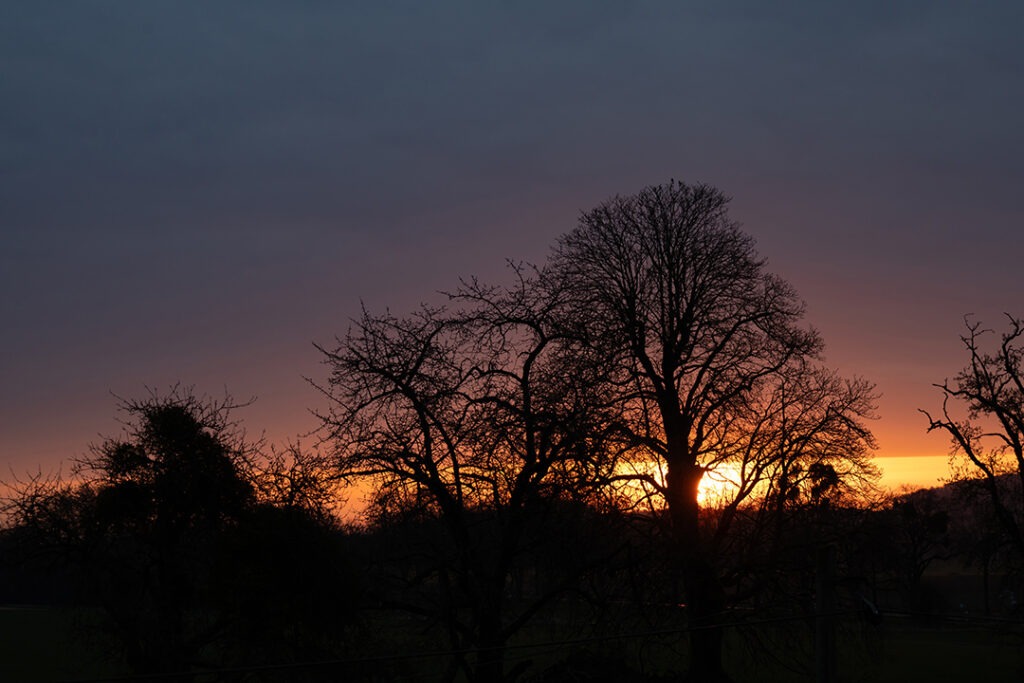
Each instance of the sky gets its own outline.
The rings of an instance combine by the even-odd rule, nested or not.
[[[960,341],[966,313],[998,331],[1005,313],[1024,315],[1024,126],[1024,8],[1018,2],[436,2],[36,2],[0,4],[0,476],[56,468],[119,430],[116,396],[132,398],[179,383],[204,394],[257,400],[237,414],[248,430],[278,444],[310,438],[323,399],[309,383],[327,378],[314,342],[330,346],[363,307],[407,313],[469,275],[501,283],[507,259],[539,263],[582,212],[613,196],[674,179],[714,184],[732,198],[730,213],[756,241],[771,270],[791,282],[807,304],[807,320],[824,335],[828,365],[875,382],[881,395],[874,427],[883,459],[900,457],[901,481],[925,484],[945,475],[946,438],[928,433],[920,408],[939,410],[942,398],[932,384],[953,376],[967,360]]]

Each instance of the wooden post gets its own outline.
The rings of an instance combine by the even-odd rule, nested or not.
[[[816,683],[835,683],[837,679],[836,618],[835,613],[837,608],[836,591],[836,553],[833,544],[818,548],[816,560],[816,600],[815,639]]]

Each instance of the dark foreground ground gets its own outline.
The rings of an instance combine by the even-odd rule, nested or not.
[[[966,681],[1016,682],[1024,680],[1024,625],[966,615],[953,618],[926,620],[885,615],[878,624],[846,618],[839,625],[839,680],[887,683]],[[50,608],[0,607],[0,682],[83,681],[125,675],[124,667],[108,658],[90,637],[83,615]],[[512,650],[509,663],[528,662],[523,681],[671,681],[680,651],[678,638],[648,637],[554,646],[540,644]],[[728,640],[728,666],[736,681],[813,681],[813,651],[804,623],[784,627],[760,626],[737,629]],[[316,673],[301,669],[275,672],[273,680],[396,680],[439,681],[438,658],[425,657],[387,663],[370,675],[365,667],[338,663]],[[268,680],[251,673],[240,677],[201,676],[196,680]]]

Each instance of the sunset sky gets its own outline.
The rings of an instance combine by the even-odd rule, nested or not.
[[[770,268],[796,286],[826,341],[828,364],[878,383],[880,456],[903,456],[889,482],[929,483],[944,475],[946,438],[927,434],[919,408],[939,409],[942,397],[930,384],[954,375],[966,360],[959,339],[966,313],[1000,330],[1002,313],[1024,314],[1024,6],[1017,2],[807,2],[772,3],[550,2],[152,2],[4,3],[0,13],[0,451],[5,473],[54,468],[118,429],[115,395],[134,397],[180,382],[206,394],[258,400],[238,414],[249,430],[280,444],[317,426],[309,411],[324,404],[305,379],[327,376],[312,342],[331,344],[361,307],[403,313],[470,275],[501,282],[506,259],[540,262],[581,213],[613,195],[676,179],[714,184],[733,198],[731,213],[755,239]]]

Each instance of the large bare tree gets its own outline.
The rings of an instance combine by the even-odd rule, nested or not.
[[[440,593],[432,603],[406,604],[445,624],[452,648],[475,650],[476,656],[453,659],[451,675],[460,669],[472,680],[496,683],[507,678],[504,643],[559,591],[557,583],[535,592],[530,600],[512,605],[508,599],[512,574],[529,546],[538,542],[537,518],[551,505],[572,497],[586,496],[611,470],[600,443],[608,422],[602,397],[593,390],[599,366],[585,361],[585,351],[551,313],[561,296],[529,276],[529,269],[516,268],[517,284],[500,290],[470,280],[453,297],[453,309],[425,308],[406,318],[365,313],[334,349],[322,349],[331,374],[324,390],[331,403],[323,419],[335,449],[339,471],[348,481],[361,482],[373,494],[369,512],[392,522],[396,515],[418,514],[420,520],[438,520],[447,533],[423,572]]]
[[[618,196],[582,215],[576,229],[560,239],[549,270],[567,290],[562,309],[603,353],[611,380],[604,390],[619,403],[622,427],[639,457],[656,463],[664,478],[645,477],[663,499],[679,556],[690,622],[690,680],[727,680],[721,660],[723,630],[716,627],[725,607],[725,594],[716,575],[714,544],[703,534],[699,487],[706,473],[730,462],[741,474],[739,499],[749,496],[774,472],[791,487],[796,464],[816,457],[820,467],[836,460],[851,443],[858,454],[871,438],[860,422],[870,411],[870,385],[849,385],[821,375],[817,387],[803,379],[803,395],[815,405],[801,405],[781,392],[798,384],[786,375],[816,357],[823,346],[818,334],[803,323],[804,306],[790,285],[768,271],[750,239],[727,214],[728,199],[714,187],[671,182],[628,196]],[[778,405],[790,408],[788,423]],[[851,441],[839,443],[843,430]],[[845,391],[853,392],[845,399],[835,400]]]

